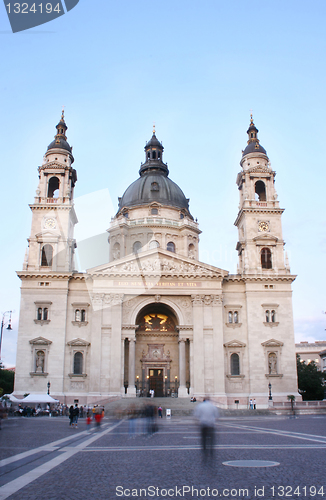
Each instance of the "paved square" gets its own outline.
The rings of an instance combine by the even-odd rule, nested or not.
[[[129,437],[129,422],[106,419],[99,430],[94,428],[87,432],[85,422],[80,420],[78,430],[69,427],[67,418],[15,418],[4,421],[0,436],[1,443],[0,458],[0,499],[44,499],[89,498],[111,500],[121,498],[140,498],[144,499],[181,498],[187,499],[198,498],[312,498],[322,499],[326,494],[326,416],[300,416],[294,420],[284,417],[251,417],[220,419],[217,428],[217,437],[213,457],[204,458],[200,446],[199,428],[191,417],[159,421],[158,431],[151,437],[140,434]],[[136,430],[143,431],[142,420]]]

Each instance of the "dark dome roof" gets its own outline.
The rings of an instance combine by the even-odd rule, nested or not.
[[[262,153],[267,155],[266,150],[258,143],[260,142],[250,142],[244,150],[243,152],[243,156],[250,153]]]
[[[161,142],[158,140],[154,132],[153,135],[151,139],[147,143],[145,147],[145,149],[146,149],[150,147],[156,146],[163,150],[164,149]]]
[[[139,178],[129,186],[119,201],[119,210],[125,207],[131,207],[145,205],[154,202],[183,209],[189,210],[189,201],[177,184],[176,184],[161,172],[150,171]]]
[[[58,138],[54,140],[53,140],[48,147],[47,150],[53,149],[55,148],[64,149],[70,152],[71,154],[71,148],[67,141],[62,138]]]

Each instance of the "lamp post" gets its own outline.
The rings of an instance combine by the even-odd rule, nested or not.
[[[11,321],[11,317],[12,311],[7,311],[3,313],[1,325],[0,340],[0,362],[1,360],[1,353],[2,337],[4,325],[8,322],[5,322],[5,315],[8,314],[9,314],[9,316],[8,325],[6,329],[8,330],[12,330]]]
[[[175,376],[175,397],[179,396],[178,395],[178,378],[179,377]]]
[[[138,395],[139,397],[139,376],[136,376],[136,396]]]
[[[268,384],[269,394],[269,401],[272,401],[272,393],[271,391],[272,387],[271,383]]]
[[[51,385],[49,381],[47,384],[47,394],[50,395],[50,385]]]

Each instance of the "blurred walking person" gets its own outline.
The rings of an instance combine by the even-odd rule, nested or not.
[[[198,421],[200,426],[202,450],[204,455],[205,461],[209,453],[211,459],[213,456],[215,440],[215,423],[219,416],[219,413],[217,407],[213,405],[210,401],[208,397],[206,397],[203,402],[198,405],[195,410],[194,415]]]

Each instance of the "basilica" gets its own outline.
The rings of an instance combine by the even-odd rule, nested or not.
[[[21,281],[21,301],[16,368],[15,394],[45,393],[51,383],[51,395],[64,403],[94,404],[112,397],[159,396],[186,398],[209,396],[222,408],[246,408],[253,397],[260,408],[268,407],[271,401],[286,401],[289,394],[297,395],[297,383],[291,285],[295,278],[290,271],[282,233],[282,213],[275,187],[275,175],[266,152],[258,138],[258,131],[251,116],[247,142],[240,161],[241,169],[236,180],[239,196],[239,210],[236,216],[238,265],[236,274],[199,261],[199,241],[200,229],[182,189],[170,179],[168,167],[163,158],[164,149],[155,132],[145,147],[144,162],[140,164],[139,175],[118,200],[117,212],[108,229],[108,262],[82,273],[75,270],[74,257],[76,246],[73,227],[78,222],[74,207],[74,191],[77,180],[72,149],[67,140],[67,126],[63,113],[54,139],[49,145],[39,168],[36,195],[31,205],[32,223],[23,269],[17,273]]]

